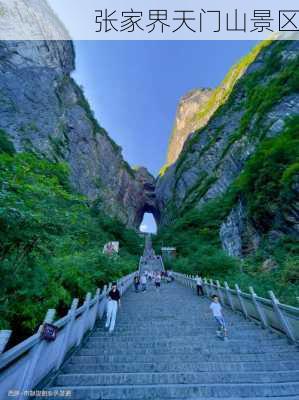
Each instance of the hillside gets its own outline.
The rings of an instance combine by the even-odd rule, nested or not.
[[[178,247],[183,257],[178,262],[178,267],[189,272],[200,272],[215,276],[228,276],[231,271],[235,271],[234,259],[224,255],[241,258],[245,264],[250,257],[257,257],[248,268],[253,269],[256,276],[265,277],[267,285],[274,282],[274,271],[288,271],[288,278],[281,278],[281,286],[291,283],[298,283],[298,269],[299,205],[298,200],[299,118],[299,75],[299,46],[297,41],[277,41],[260,48],[258,55],[235,85],[227,99],[216,111],[205,126],[190,135],[177,161],[158,179],[156,190],[159,208],[163,210],[160,228],[160,239]]]

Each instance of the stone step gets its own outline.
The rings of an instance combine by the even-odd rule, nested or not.
[[[147,335],[137,335],[134,341],[134,336],[126,335],[121,335],[116,331],[112,334],[108,332],[102,335],[94,335],[90,336],[84,341],[84,345],[89,343],[96,344],[109,344],[113,345],[117,343],[126,345],[135,344],[137,346],[146,343],[151,344],[171,342],[182,343],[197,343],[202,341],[213,340],[216,334],[216,327],[207,333],[202,333],[190,335],[177,335],[179,334],[168,335],[160,334],[159,336],[153,335],[145,336]],[[243,332],[235,331],[228,331],[230,341],[231,340],[235,340],[251,342],[260,342],[267,341],[271,343],[280,343],[285,345],[289,343],[286,338],[275,334],[269,335],[261,333],[251,334],[243,334]]]
[[[229,353],[225,354],[221,354],[214,352],[206,352],[202,354],[193,353],[189,354],[179,353],[175,355],[169,353],[165,354],[159,354],[159,358],[153,354],[147,355],[142,354],[124,355],[113,354],[109,355],[89,355],[91,356],[83,355],[76,355],[72,356],[72,362],[89,363],[124,363],[131,362],[154,363],[166,362],[170,363],[193,362],[203,362],[207,361],[224,362],[242,362],[253,361],[257,362],[264,361],[291,361],[296,360],[298,363],[298,353],[287,352],[258,354],[247,354],[246,352],[243,354],[233,354]]]
[[[253,397],[249,396],[243,397],[244,396],[240,397],[229,397],[230,400],[253,400],[251,399],[258,400],[278,400],[278,399],[275,395],[275,397],[270,396],[264,397]],[[299,400],[299,396],[285,396],[281,397],[280,395],[279,399],[286,400]],[[189,396],[188,398],[184,397],[185,398],[175,398],[175,400],[195,400],[195,399],[196,398],[191,399]],[[211,398],[212,397],[205,397],[204,400],[211,400],[215,400],[215,397]],[[163,400],[171,400],[173,399],[167,398],[163,398]],[[203,400],[202,398],[197,398],[196,400]],[[113,400],[117,400],[119,399],[115,399]]]
[[[161,334],[168,335],[172,334],[176,332],[181,335],[185,334],[186,335],[198,334],[204,332],[209,330],[214,330],[218,327],[216,321],[212,320],[211,322],[203,325],[199,324],[195,325],[192,327],[187,324],[183,326],[178,325],[170,326],[168,325],[159,327],[151,326],[142,328],[137,325],[133,325],[127,328],[123,328],[116,322],[115,328],[114,332],[116,332],[121,335],[130,335],[138,333],[140,335],[156,335]],[[234,325],[227,323],[227,330],[237,330],[242,332],[243,328],[239,324]],[[99,334],[100,335],[105,332],[104,327],[102,329],[95,332],[95,335]],[[247,328],[244,332],[251,329],[248,325]]]
[[[190,340],[186,339],[185,341],[181,338],[174,337],[174,338],[157,341],[157,338],[150,338],[143,341],[116,341],[110,340],[110,338],[97,340],[90,338],[84,345],[85,348],[105,349],[111,345],[116,349],[137,349],[142,350],[149,347],[159,349],[188,346],[188,347],[209,346],[216,344],[218,345],[219,341],[214,332],[214,335],[205,336]],[[248,340],[232,337],[230,336],[227,344],[236,346],[241,345],[247,345],[272,347],[283,346],[285,349],[285,341],[280,338],[274,338],[270,340],[259,338]]]
[[[101,354],[105,355],[114,354],[131,356],[131,358],[138,354],[142,354],[145,356],[150,355],[161,356],[159,355],[171,354],[174,356],[177,354],[183,354],[187,355],[196,353],[199,354],[204,354],[217,352],[217,354],[263,354],[287,351],[284,345],[277,345],[265,344],[262,346],[250,342],[236,343],[228,341],[224,342],[220,339],[216,339],[214,343],[210,342],[201,344],[199,343],[192,345],[183,345],[177,346],[173,344],[170,346],[150,347],[145,347],[140,350],[133,347],[129,348],[129,349],[123,346],[115,345],[110,347],[98,346],[86,346],[79,351],[79,354],[84,355],[94,355]],[[292,352],[290,348],[288,352]]]
[[[138,400],[178,399],[186,399],[213,398],[224,399],[236,397],[255,399],[257,397],[275,397],[282,400],[286,396],[299,396],[299,383],[289,382],[284,383],[258,384],[212,384],[208,385],[204,384],[177,384],[155,385],[130,385],[108,386],[64,386],[63,390],[70,390],[72,394],[68,399],[77,400]],[[62,389],[60,386],[48,388],[53,391]]]
[[[198,321],[196,323],[172,324],[154,323],[149,326],[138,324],[133,324],[123,325],[119,323],[118,318],[116,321],[116,329],[121,332],[121,331],[126,332],[136,332],[136,330],[145,332],[152,331],[159,331],[163,332],[165,330],[167,331],[180,329],[183,332],[193,331],[200,332],[204,332],[215,328],[217,325],[216,320],[212,319],[205,323]],[[239,330],[241,327],[243,331],[257,332],[259,329],[259,332],[270,332],[265,330],[261,330],[260,327],[255,325],[248,322],[242,323],[233,323],[226,321],[227,327],[233,330]],[[93,334],[102,333],[104,329],[104,322],[103,325],[94,332]]]
[[[57,386],[73,386],[77,385],[84,386],[94,386],[98,385],[102,386],[111,385],[144,385],[177,384],[191,384],[195,383],[208,384],[212,384],[223,383],[227,384],[234,383],[253,383],[251,384],[267,383],[299,382],[299,370],[293,371],[273,372],[236,372],[232,373],[224,372],[205,372],[197,373],[193,372],[175,373],[129,373],[93,374],[89,373],[67,374],[60,374],[53,383]]]
[[[117,337],[126,339],[127,338],[131,339],[134,335],[138,338],[144,339],[145,338],[151,339],[152,338],[166,338],[177,337],[179,338],[197,336],[195,337],[213,336],[218,328],[219,327],[215,324],[211,329],[204,332],[198,329],[188,330],[171,329],[163,330],[154,330],[150,329],[146,330],[140,330],[137,328],[134,330],[127,331],[121,330],[116,326],[112,335],[106,330],[100,333],[94,334],[89,337],[98,338]],[[238,329],[232,330],[228,325],[227,330],[232,335],[236,335],[240,337],[247,337],[245,334],[239,333]],[[275,337],[279,336],[274,334],[272,336],[266,335],[262,337],[270,340]],[[249,339],[252,337],[262,336],[248,335]],[[178,335],[175,333],[179,331]]]
[[[224,308],[229,337],[226,343],[215,336],[217,326],[209,309],[210,300],[196,297],[194,292],[175,283],[171,285],[162,285],[161,293],[156,293],[152,286],[146,293],[136,294],[130,291],[122,298],[122,307],[118,312],[115,331],[110,335],[104,328],[105,318],[96,324],[96,328],[83,342],[82,346],[71,357],[54,380],[53,387],[47,388],[53,390],[70,390],[74,393],[67,399],[94,400],[192,400],[210,400],[221,399],[238,400],[245,399],[258,400],[299,399],[299,349],[288,344],[286,338],[263,329],[255,322],[246,320],[241,315]]]
[[[136,362],[118,363],[84,363],[77,360],[73,364],[72,359],[63,369],[63,373],[79,373],[83,371],[86,373],[105,373],[138,372],[183,372],[187,371],[200,372],[226,372],[267,371],[292,371],[298,369],[298,361],[281,361],[257,362],[253,361],[241,362],[212,362],[214,361],[195,362],[170,363],[166,362],[140,363]]]
[[[211,325],[216,322],[211,314],[206,318],[196,318],[188,320],[179,320],[176,318],[168,319],[164,319],[159,321],[155,315],[147,314],[146,317],[153,319],[153,323],[149,325],[144,324],[144,321],[132,320],[126,318],[126,323],[121,319],[117,315],[117,321],[120,326],[129,328],[134,327],[146,328],[151,326],[160,328],[159,327],[163,328],[167,326],[171,327],[174,326],[189,327],[187,326],[193,327],[197,327],[204,324]],[[225,316],[226,322],[233,325],[250,326],[254,322],[245,319],[241,320],[235,319]]]
[[[199,331],[204,330],[204,328],[209,329],[214,329],[217,325],[216,321],[213,318],[205,322],[201,321],[197,321],[193,324],[194,323],[187,323],[182,324],[170,323],[165,324],[161,323],[158,324],[154,323],[148,326],[144,325],[137,324],[133,324],[123,325],[119,323],[118,319],[116,319],[116,328],[118,331],[131,332],[136,332],[137,329],[139,332],[156,331],[168,331],[181,329],[183,332],[194,331],[192,330]],[[237,323],[233,323],[227,320],[226,323],[227,327],[232,329],[240,329],[251,330],[252,326],[248,322],[241,324]],[[95,332],[102,332],[104,329],[104,322],[103,325]]]
[[[253,327],[243,327],[240,331],[239,327],[232,326],[228,324],[227,328],[230,332],[236,336],[241,337],[257,337],[266,338],[283,337],[272,331],[264,330],[259,327],[251,326]],[[217,324],[215,323],[210,326],[198,326],[191,329],[186,329],[182,330],[181,327],[174,329],[175,337],[182,338],[190,336],[197,337],[197,336],[213,334],[217,328]],[[122,329],[117,325],[114,331],[118,333],[118,337],[127,336],[131,340],[135,339],[138,340],[142,340],[147,337],[150,337],[150,329],[145,329],[141,333],[138,328],[129,330],[129,334]],[[104,327],[100,330],[94,331],[90,337],[93,338],[107,336],[107,332]],[[166,336],[167,332],[164,332],[164,329],[161,328],[158,332],[165,336]],[[138,335],[133,336],[135,337],[129,336],[134,332],[136,333],[138,330]],[[185,332],[191,330],[195,332],[193,333],[189,334]]]

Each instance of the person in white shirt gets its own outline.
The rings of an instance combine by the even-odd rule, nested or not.
[[[140,281],[141,283],[142,290],[143,292],[146,291],[147,287],[147,279],[145,274],[144,273],[141,277]]]
[[[222,312],[222,307],[220,303],[219,304],[219,299],[217,295],[213,295],[212,298],[212,303],[210,304],[210,308],[216,321],[217,321],[218,326],[217,335],[222,335],[225,341],[227,338],[227,331],[225,321]]]
[[[197,295],[199,296],[201,296],[199,295],[204,296],[203,285],[202,278],[198,276],[196,276],[196,283]]]
[[[161,284],[161,277],[160,273],[157,273],[155,279],[155,283],[156,291],[159,291]]]

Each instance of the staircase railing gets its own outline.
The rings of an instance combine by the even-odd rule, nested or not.
[[[103,290],[98,289],[93,297],[91,293],[87,293],[84,303],[78,308],[79,299],[74,299],[70,308],[66,316],[54,322],[55,310],[53,309],[48,310],[43,323],[35,334],[19,344],[0,355],[0,400],[13,397],[20,400],[30,397],[30,391],[40,383],[45,377],[59,369],[64,361],[67,354],[72,348],[76,348],[80,345],[85,334],[94,328],[96,320],[102,318],[105,311],[107,300],[107,292],[111,289],[111,284],[104,286]],[[45,323],[54,324],[58,329],[57,340],[49,342],[42,339],[42,330]],[[118,287],[121,293],[125,293],[132,283],[135,272],[118,280]]]
[[[161,271],[164,271],[165,273],[165,268],[162,256],[158,256],[160,261],[161,267]]]
[[[139,275],[141,275],[142,269],[143,260],[143,256],[141,256],[139,262],[138,271]]]
[[[247,319],[251,319],[259,322],[262,328],[267,329],[272,328],[281,332],[287,336],[288,340],[292,343],[299,342],[299,308],[280,303],[272,291],[269,291],[270,300],[257,296],[253,288],[249,286],[249,293],[242,292],[238,285],[235,285],[235,289],[231,289],[226,281],[222,287],[218,281],[209,280],[202,278],[204,295],[210,298],[213,294],[217,294],[222,305],[229,308],[234,311],[240,312]],[[173,275],[177,281],[190,288],[196,289],[196,276],[173,272]]]

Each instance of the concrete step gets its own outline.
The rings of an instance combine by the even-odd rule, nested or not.
[[[96,346],[84,347],[79,352],[80,355],[95,355],[99,354],[108,355],[116,354],[120,356],[129,356],[133,359],[136,354],[143,354],[144,356],[151,355],[157,356],[170,354],[175,357],[178,354],[183,354],[187,355],[194,354],[204,354],[217,352],[217,354],[240,354],[238,355],[247,354],[271,354],[274,352],[285,352],[283,351],[291,352],[291,350],[282,345],[271,345],[271,344],[260,346],[257,344],[251,343],[230,342],[230,340],[224,342],[220,339],[216,338],[214,342],[203,343],[199,343],[192,345],[185,345],[177,346],[174,344],[171,346],[150,347],[145,347],[140,350],[138,348],[134,349],[134,347],[128,348],[116,345],[112,347]]]
[[[131,291],[122,298],[122,307],[118,313],[114,334],[109,334],[103,327],[105,319],[97,323],[95,331],[85,339],[80,349],[75,352],[65,365],[47,390],[72,390],[72,395],[67,399],[94,400],[195,400],[227,399],[232,400],[250,399],[255,400],[299,400],[299,349],[288,344],[286,339],[268,330],[261,329],[256,323],[246,320],[237,313],[225,308],[225,318],[228,326],[229,340],[225,343],[215,336],[217,325],[208,309],[210,301],[195,296],[193,291],[175,283],[171,285],[162,285],[161,294],[156,293],[152,287],[146,293],[136,294]]]
[[[174,336],[176,332],[179,332],[178,335],[192,336],[204,333],[203,329],[198,327],[196,328],[182,328],[178,327],[159,329],[150,328],[146,329],[142,329],[137,327],[134,330],[133,328],[129,329],[122,329],[116,324],[114,332],[116,334],[120,337],[127,336],[131,337],[134,335],[140,336],[155,337],[166,336],[170,337]],[[93,337],[102,337],[108,336],[108,332],[103,329],[103,330],[94,334]],[[209,326],[206,332],[211,332],[211,333],[215,332],[218,324],[214,323]],[[227,325],[228,331],[232,332],[242,330],[242,327],[234,327]]]
[[[115,354],[90,356],[86,355],[74,355],[72,358],[73,362],[90,363],[124,363],[131,362],[154,363],[166,362],[170,363],[193,362],[203,362],[207,361],[224,362],[242,362],[253,361],[257,362],[264,361],[292,361],[294,360],[298,362],[298,354],[296,353],[287,352],[258,354],[246,354],[248,353],[240,354],[221,354],[213,352],[206,352],[202,354],[193,353],[191,354],[186,354],[182,353],[174,355],[169,353],[167,354],[160,354],[159,358],[153,354],[147,355],[142,354],[122,355]]]
[[[119,339],[130,340],[135,334],[137,341],[140,337],[140,340],[149,339],[165,339],[173,337],[183,338],[187,337],[206,337],[210,335],[214,335],[217,329],[217,324],[211,327],[204,333],[203,329],[184,330],[174,329],[160,330],[140,330],[137,328],[134,330],[127,331],[121,330],[116,326],[114,331],[114,335],[112,335],[107,331],[103,331],[94,334],[90,337],[102,339],[108,338],[113,336],[119,338]],[[240,338],[245,337],[247,336],[236,329],[231,329],[228,325],[227,329],[230,334]],[[266,331],[264,338],[270,340],[275,337],[279,337],[279,335],[274,334],[269,336]],[[253,337],[254,339],[254,335],[250,335],[249,339]],[[180,333],[176,334],[177,330]]]
[[[282,337],[278,335],[269,331],[265,331],[258,327],[259,328],[250,327],[241,329],[241,330],[237,327],[233,328],[228,324],[228,329],[234,337],[247,338],[263,338],[267,339],[276,338]],[[117,337],[120,341],[124,337],[132,341],[135,339],[138,342],[143,341],[147,338],[152,338],[149,334],[150,330],[149,329],[145,330],[142,334],[138,328],[130,330],[126,330],[126,335],[124,332],[118,325],[114,331],[118,333]],[[214,333],[217,327],[216,323],[210,326],[200,327],[193,328],[194,333],[188,335],[184,329],[184,331],[173,329],[175,332],[175,337],[180,338],[191,338],[203,336],[207,336]],[[90,338],[106,338],[110,336],[108,334],[103,327],[103,329],[95,331]],[[159,332],[163,338],[169,338],[166,331],[164,334],[164,329],[161,328]],[[138,335],[132,338],[132,333],[138,331]],[[190,331],[191,329],[186,330]]]
[[[226,383],[224,384],[238,383],[253,383],[251,384],[267,383],[299,382],[299,370],[293,371],[273,372],[236,372],[231,373],[227,372],[205,372],[197,373],[193,372],[175,373],[125,373],[95,374],[87,373],[69,374],[60,374],[55,381],[54,384],[58,386],[73,386],[77,385],[84,386],[94,386],[98,385],[102,386],[111,385],[144,385],[177,384],[191,384],[195,383],[208,384]]]
[[[140,399],[144,400],[173,399],[187,399],[212,398],[225,399],[235,397],[247,398],[254,399],[258,397],[264,397],[268,400],[268,397],[276,397],[277,400],[282,399],[286,396],[299,396],[299,383],[289,382],[284,383],[258,384],[212,384],[208,385],[204,384],[178,384],[156,385],[130,385],[108,386],[64,386],[63,390],[70,390],[72,394],[68,399],[77,400],[122,400],[126,399],[135,400]],[[62,389],[58,386],[49,388],[53,391]]]
[[[107,344],[112,345],[114,349],[123,349],[141,351],[150,347],[159,350],[167,349],[171,349],[174,347],[198,348],[200,346],[208,347],[215,344],[219,346],[219,341],[215,334],[205,337],[199,337],[195,340],[185,340],[177,338],[176,337],[168,340],[164,340],[156,341],[150,338],[142,342],[138,341],[135,343],[132,341],[113,341],[109,340],[109,336],[106,340],[95,340],[91,338],[85,343],[84,347],[87,348],[101,349],[111,347]],[[225,344],[236,346],[244,345],[255,346],[275,347],[282,346],[285,350],[285,341],[279,338],[275,338],[270,340],[260,338],[252,340],[247,340],[239,338],[235,338],[230,336],[229,341]]]
[[[126,372],[130,373],[139,372],[183,372],[187,371],[200,372],[224,372],[269,371],[294,371],[298,369],[298,361],[293,361],[257,362],[253,361],[241,362],[215,362],[211,361],[199,362],[200,361],[185,363],[187,362],[177,363],[158,362],[150,363],[143,362],[111,363],[84,363],[77,360],[74,362],[70,361],[63,369],[63,373],[81,373],[82,371],[85,373],[117,373]]]
[[[209,324],[214,322],[214,319],[211,313],[210,313],[204,318],[197,315],[195,318],[185,318],[180,319],[176,316],[177,317],[164,317],[162,318],[158,316],[160,314],[155,315],[147,313],[144,315],[149,316],[154,318],[151,325],[146,324],[144,319],[129,318],[129,316],[121,316],[118,312],[118,316],[117,320],[119,325],[123,327],[134,327],[138,326],[142,328],[146,328],[150,326],[155,326],[158,328],[168,326],[188,326],[195,327],[200,326],[201,323]],[[232,314],[229,316],[226,315],[226,319],[228,323],[244,326],[251,326],[253,321],[245,320],[240,320],[240,316]],[[101,326],[100,324],[96,326]]]

